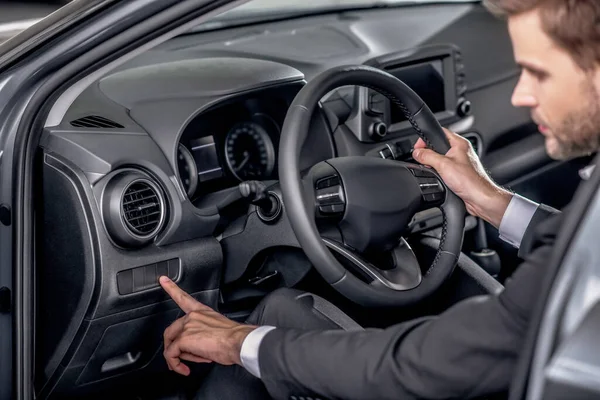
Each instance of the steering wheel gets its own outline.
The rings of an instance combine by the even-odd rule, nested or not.
[[[338,157],[316,164],[307,171],[300,171],[300,155],[303,144],[308,136],[311,117],[321,98],[332,90],[345,85],[363,86],[379,92],[400,108],[413,128],[431,149],[443,155],[451,148],[437,119],[421,98],[399,79],[383,71],[367,66],[345,66],[331,69],[314,78],[301,89],[288,110],[282,130],[279,152],[279,172],[283,201],[292,228],[304,252],[320,274],[333,288],[352,301],[369,307],[386,306],[405,306],[419,302],[436,291],[452,273],[459,256],[463,239],[466,208],[463,201],[448,189],[437,173],[431,169],[415,164],[367,156]],[[413,251],[402,237],[416,212],[437,207],[442,211],[443,221],[440,245],[432,264],[423,270]]]

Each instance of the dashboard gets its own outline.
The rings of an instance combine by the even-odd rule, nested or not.
[[[278,181],[278,160],[277,153],[282,128],[288,108],[305,83],[305,75],[295,68],[278,62],[242,57],[208,57],[198,59],[178,60],[125,69],[101,79],[80,97],[61,125],[47,132],[45,148],[75,161],[95,187],[110,240],[116,245],[127,248],[143,247],[152,243],[164,246],[188,238],[222,234],[227,225],[219,203],[244,181]],[[301,150],[300,165],[302,170],[335,156],[363,155],[400,160],[410,159],[410,151],[418,137],[398,106],[382,94],[363,87],[346,86],[335,90],[324,97],[311,119],[310,133]],[[460,51],[456,46],[436,45],[376,57],[365,62],[400,78],[428,103],[441,123],[446,125],[468,118],[470,111],[469,101],[465,99],[464,68]],[[125,183],[114,183],[114,179],[124,179],[136,173],[119,173],[126,167],[143,174],[151,187],[144,189],[162,202],[157,208],[148,207],[152,215],[159,214],[160,225],[143,213],[126,214],[125,225],[119,223],[124,205],[105,205]],[[140,234],[128,218],[155,228]]]
[[[281,88],[270,88],[234,97],[209,108],[193,118],[183,130],[177,150],[177,171],[184,190],[192,202],[204,195],[235,186],[241,182],[253,180],[277,180],[277,152],[281,130],[288,107],[303,84],[299,83]],[[465,97],[466,88],[464,68],[460,49],[450,45],[436,45],[417,48],[368,60],[365,64],[377,67],[400,79],[412,89],[425,101],[441,123],[450,124],[470,115],[472,105]],[[410,125],[402,111],[385,96],[367,88],[347,87],[331,92],[322,102],[323,112],[336,120],[330,127],[330,134],[342,124],[351,130],[358,141],[362,143],[384,142],[390,138],[406,136],[410,138],[393,147],[386,143],[391,152],[382,156],[386,158],[394,158],[408,152],[416,139]],[[315,153],[310,151],[302,161],[309,167],[325,159],[319,152],[314,159],[310,155]],[[340,99],[347,107],[346,113],[335,103]]]

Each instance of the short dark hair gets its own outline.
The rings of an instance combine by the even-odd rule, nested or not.
[[[570,54],[579,67],[585,70],[590,70],[600,63],[600,0],[484,0],[484,4],[493,14],[507,18],[537,9],[540,13],[542,28],[555,43]]]

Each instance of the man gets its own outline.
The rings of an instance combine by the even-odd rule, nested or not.
[[[276,292],[263,301],[245,325],[234,322],[192,299],[166,278],[161,278],[161,284],[187,314],[165,331],[165,357],[170,368],[181,374],[189,375],[189,368],[181,361],[214,362],[235,367],[217,366],[198,394],[198,398],[340,398],[344,399],[467,398],[502,392],[508,388],[527,330],[536,298],[562,217],[558,212],[515,195],[495,185],[487,175],[467,141],[448,131],[451,150],[445,155],[435,154],[419,141],[413,154],[415,159],[436,169],[451,189],[465,201],[468,211],[499,228],[501,237],[520,248],[520,254],[525,260],[500,295],[467,299],[440,315],[399,324],[386,329],[363,329],[332,305],[315,296],[288,289]],[[516,107],[529,107],[545,141],[547,153],[555,159],[567,159],[597,152],[600,146],[600,4],[597,0],[487,0],[489,9],[507,17],[516,60],[523,70],[512,99]]]

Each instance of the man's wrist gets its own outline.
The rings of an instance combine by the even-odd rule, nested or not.
[[[242,346],[247,336],[253,331],[258,328],[257,326],[245,325],[241,325],[233,329],[235,330],[232,335],[232,353],[231,355],[233,363],[242,366],[241,356],[241,352]]]
[[[476,210],[476,214],[481,218],[494,226],[494,227],[499,228],[502,219],[511,201],[513,194],[509,191],[500,187],[496,186],[487,194],[484,194],[481,203],[482,205],[480,209]]]

